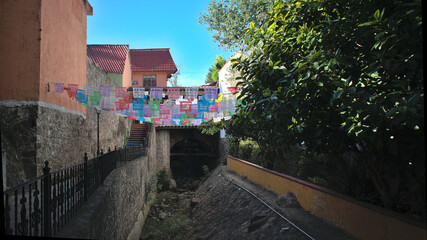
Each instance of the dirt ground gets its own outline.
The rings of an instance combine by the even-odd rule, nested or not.
[[[292,195],[280,196],[230,171],[224,166],[220,166],[210,173],[210,177],[200,185],[196,192],[181,189],[178,185],[178,191],[160,192],[144,226],[142,239],[279,239],[323,239],[332,240],[336,239],[345,240],[356,239],[338,228],[333,226],[325,221],[314,216],[300,207],[296,199]],[[252,195],[229,180],[236,182],[253,193],[274,209],[276,213]],[[285,218],[293,223],[288,222]]]

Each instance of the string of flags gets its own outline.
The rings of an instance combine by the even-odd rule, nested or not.
[[[236,104],[240,103],[234,94],[228,94],[218,93],[218,88],[204,88],[204,95],[198,95],[199,88],[184,88],[184,95],[181,95],[181,88],[166,88],[166,94],[163,93],[164,88],[154,87],[147,89],[140,87],[134,87],[131,93],[127,92],[126,87],[113,86],[106,86],[84,85],[83,89],[79,89],[77,84],[72,84],[54,83],[54,93],[66,93],[70,98],[85,106],[107,111],[124,116],[132,119],[164,126],[197,126],[204,122],[214,121],[218,123],[222,119],[227,120],[236,114]],[[229,89],[232,93],[236,92],[236,88]]]

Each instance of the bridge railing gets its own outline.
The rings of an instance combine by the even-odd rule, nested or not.
[[[143,145],[136,147],[111,150],[104,154],[102,150],[100,155],[90,159],[84,154],[84,161],[61,170],[50,172],[49,162],[45,160],[45,165],[43,169],[43,175],[37,178],[3,192],[4,206],[4,217],[5,231],[6,235],[39,236],[55,236],[72,218],[80,208],[103,182],[110,172],[120,165],[146,155],[148,142],[146,141]]]

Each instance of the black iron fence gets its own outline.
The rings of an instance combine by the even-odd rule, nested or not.
[[[84,161],[78,164],[54,172],[50,172],[49,163],[47,160],[43,169],[43,175],[28,182],[3,192],[4,204],[4,218],[5,230],[7,235],[39,236],[55,236],[71,219],[83,204],[103,182],[105,179],[114,168],[127,162],[146,155],[148,141],[146,140],[141,146],[129,148],[110,150],[104,154],[101,150],[101,155],[90,159],[84,153]]]

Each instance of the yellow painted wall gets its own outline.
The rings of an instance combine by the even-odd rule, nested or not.
[[[313,184],[288,176],[230,156],[227,156],[227,167],[231,170],[278,194],[283,194],[289,192],[294,193],[302,207],[318,217],[322,218],[346,231],[356,237],[365,240],[391,239],[390,240],[412,239],[416,240],[421,239],[426,239],[426,229],[425,225],[416,223],[402,215],[370,204],[359,202],[351,198]]]

